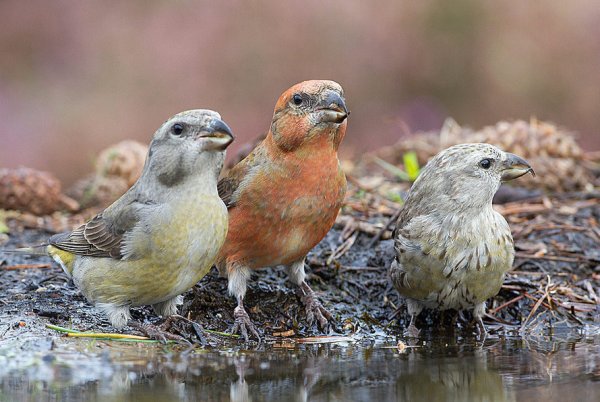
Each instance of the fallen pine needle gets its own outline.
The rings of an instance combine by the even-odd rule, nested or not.
[[[531,259],[538,260],[549,260],[553,261],[572,262],[576,263],[581,262],[582,258],[567,257],[548,255],[531,255],[517,252],[515,254],[515,258]]]
[[[142,336],[125,334],[113,333],[88,333],[84,332],[78,333],[71,333],[67,333],[68,338],[69,337],[96,338],[107,339],[118,339],[141,340],[151,340],[150,338]]]
[[[292,330],[276,332],[273,332],[272,336],[279,337],[290,337],[296,334],[295,333],[295,332],[292,328]]]
[[[504,308],[524,298],[526,296],[522,294],[506,302],[494,309],[488,313],[493,315],[497,313]]]
[[[316,344],[334,343],[345,342],[351,342],[355,341],[354,338],[345,336],[316,336],[312,337],[293,339],[296,343]]]
[[[544,299],[546,296],[545,294],[537,300],[534,306],[522,324],[521,328],[523,329],[526,328],[526,324],[528,323],[530,319],[538,309],[541,304],[542,304]]]
[[[79,333],[80,331],[75,330],[62,327],[51,324],[45,324],[46,328],[54,330],[58,332],[67,333]]]
[[[540,305],[544,305],[548,310],[552,310],[552,300],[549,293],[551,284],[551,279],[548,275],[547,282],[545,288],[544,294],[537,300],[529,314],[523,323],[521,327],[522,329],[526,328],[526,324],[528,323],[530,319],[538,309]],[[532,297],[525,292],[522,294],[526,297],[530,298]],[[549,304],[542,302],[547,298]]]
[[[40,269],[51,268],[51,264],[45,263],[41,264],[20,264],[3,267],[4,270],[12,270],[31,269]]]
[[[204,331],[209,333],[218,335],[223,336],[237,338],[241,337],[239,336],[241,335],[234,334],[218,331],[206,329],[203,329]]]
[[[539,302],[539,299],[537,299],[533,296],[526,292],[521,293],[527,298],[537,303],[538,300]],[[543,298],[546,296],[544,295],[541,300],[542,300],[542,304],[546,309],[551,310],[552,310],[552,307],[547,304],[548,303],[543,302]]]
[[[69,337],[83,337],[96,339],[103,340],[110,340],[122,342],[130,342],[153,343],[159,343],[160,341],[141,336],[124,334],[108,333],[97,333],[83,332],[58,326],[51,324],[46,324],[46,328],[54,330],[58,332],[65,333]],[[168,344],[174,341],[167,341]]]

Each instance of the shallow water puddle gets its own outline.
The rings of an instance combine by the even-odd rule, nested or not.
[[[237,401],[286,400],[295,401],[397,400],[426,401],[470,400],[502,401],[523,400],[600,400],[600,334],[593,328],[587,334],[574,337],[568,333],[564,337],[525,339],[515,337],[486,339],[483,343],[470,339],[443,337],[407,341],[399,348],[392,338],[381,341],[363,340],[316,344],[279,343],[256,350],[245,350],[238,347],[223,351],[183,350],[167,346],[76,340],[55,337],[46,341],[38,338],[6,340],[0,345],[0,401],[44,400],[159,401],[233,400]]]

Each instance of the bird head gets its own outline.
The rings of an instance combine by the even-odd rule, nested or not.
[[[347,118],[349,114],[344,99],[343,89],[337,82],[325,80],[313,80],[302,82],[291,87],[281,95],[276,104],[271,129],[271,133],[276,144],[279,148],[286,152],[292,151],[305,144],[326,140],[336,151],[345,134]]]
[[[503,182],[515,179],[527,173],[535,174],[528,162],[516,155],[504,151],[492,145],[483,143],[473,143],[456,145],[446,149],[437,154],[424,168],[411,189],[417,197],[431,203],[439,203],[461,209],[468,209],[491,205],[492,198]]]
[[[225,151],[234,138],[230,129],[217,112],[210,110],[197,109],[179,113],[166,121],[156,132],[151,143],[142,177],[150,176],[156,177],[159,183],[167,187],[172,187],[182,182],[187,178],[208,173],[216,180],[222,168],[225,156]]]

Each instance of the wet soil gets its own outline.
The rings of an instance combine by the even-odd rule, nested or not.
[[[485,341],[477,338],[466,317],[453,328],[450,315],[427,311],[419,317],[418,327],[424,328],[419,339],[407,339],[402,334],[409,321],[401,300],[388,281],[387,268],[393,256],[392,242],[384,227],[390,220],[392,210],[347,207],[335,227],[307,258],[310,285],[336,320],[334,325],[324,330],[305,324],[305,313],[294,285],[287,281],[284,268],[263,269],[252,274],[245,304],[265,341],[259,345],[228,336],[198,332],[187,321],[176,322],[169,330],[187,339],[194,346],[130,344],[66,338],[45,326],[49,323],[82,331],[115,332],[106,319],[88,303],[62,271],[49,257],[0,253],[0,400],[54,399],[71,401],[84,394],[91,400],[120,400],[137,394],[136,400],[150,400],[159,393],[168,399],[196,400],[199,394],[209,395],[208,400],[236,399],[240,395],[252,395],[255,400],[302,396],[317,400],[338,400],[374,398],[389,399],[401,394],[414,401],[425,389],[431,400],[443,400],[442,395],[464,396],[464,392],[489,400],[512,400],[519,396],[531,396],[537,386],[560,383],[586,385],[597,401],[600,376],[600,313],[600,196],[596,193],[576,193],[550,197],[541,197],[497,206],[511,224],[517,252],[514,269],[507,278],[501,292],[489,302],[485,321],[490,334]],[[233,325],[234,300],[227,295],[227,282],[214,270],[187,294],[180,313],[208,330],[226,331]],[[1,248],[15,248],[44,242],[53,232],[16,220],[7,220],[10,230]],[[163,321],[147,307],[131,309],[137,321],[159,324]],[[574,392],[569,386],[553,393],[554,397]],[[396,342],[409,346],[399,354]],[[135,328],[125,328],[125,333],[137,333]],[[383,239],[374,241],[375,233]]]
[[[375,334],[391,325],[388,317],[394,313],[394,306],[399,305],[399,299],[387,281],[386,267],[392,259],[392,241],[379,242],[373,249],[361,251],[359,244],[335,262],[333,267],[324,266],[324,262],[338,244],[340,231],[334,229],[309,256],[308,260],[311,264],[309,282],[323,303],[334,316],[336,323],[324,332],[332,334],[353,333],[360,329]],[[0,335],[5,338],[28,333],[47,336],[52,332],[44,328],[46,323],[98,332],[115,332],[105,317],[94,309],[79,292],[72,282],[50,258],[43,256],[25,256],[14,254],[6,254],[2,257],[4,269],[0,271],[0,294],[5,295],[0,302]],[[277,338],[273,334],[285,332],[286,337],[320,335],[324,333],[314,325],[309,328],[305,323],[305,312],[295,285],[287,281],[286,270],[281,267],[256,271],[250,282],[245,304],[261,335],[272,340]],[[214,269],[194,288],[186,294],[180,314],[199,323],[206,329],[225,332],[234,324],[233,313],[236,301],[227,295],[227,281]],[[4,248],[12,248],[41,243],[52,233],[26,229],[10,236]],[[159,324],[161,320],[149,307],[132,308],[133,319]],[[182,333],[193,341],[199,341],[193,333]],[[222,339],[210,337],[218,345]],[[135,328],[126,328],[125,332],[135,332]],[[34,268],[16,268],[20,265]],[[184,332],[185,328],[173,329]]]
[[[505,214],[513,229],[517,253],[514,270],[507,278],[501,291],[488,305],[487,323],[492,331],[536,331],[547,332],[558,323],[580,329],[587,324],[597,324],[600,288],[600,201],[595,193],[575,196],[499,205],[499,210]],[[372,216],[366,219],[346,213],[355,223],[338,224],[308,256],[308,281],[335,319],[335,324],[323,332],[315,326],[306,326],[304,309],[296,287],[286,280],[285,270],[280,267],[256,271],[251,279],[245,303],[262,336],[271,341],[282,334],[286,337],[303,337],[324,334],[340,334],[397,335],[406,327],[407,317],[400,298],[388,282],[387,269],[393,257],[392,240],[381,240],[372,245],[374,237],[361,231],[360,220],[374,225],[386,221],[385,216]],[[43,327],[47,323],[76,328],[80,330],[113,331],[108,321],[91,306],[57,265],[49,257],[2,254],[0,270],[0,338],[29,333],[46,336],[51,332]],[[197,286],[186,294],[181,314],[208,329],[225,332],[232,326],[235,301],[227,295],[227,283],[214,269]],[[23,228],[15,221],[3,249],[42,243],[52,232]],[[160,322],[150,308],[132,308],[134,318],[140,321]],[[420,317],[420,326],[426,328],[449,315],[430,312]],[[194,332],[179,328],[181,334],[193,342],[198,340]],[[471,335],[472,330],[464,323],[457,329]],[[211,338],[218,346],[220,338]]]

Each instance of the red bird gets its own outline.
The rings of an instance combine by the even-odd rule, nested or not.
[[[237,299],[238,304],[234,311],[235,323],[232,332],[239,332],[248,340],[248,330],[260,340],[258,333],[243,305],[248,280],[252,269],[281,265],[287,266],[290,279],[300,287],[309,325],[316,319],[322,328],[333,317],[321,304],[305,280],[304,260],[308,252],[319,243],[332,227],[343,202],[346,190],[346,179],[338,160],[337,151],[346,131],[348,113],[341,86],[334,81],[314,80],[296,84],[281,95],[276,105],[270,129],[265,139],[244,159],[234,166],[218,184],[219,193],[229,211],[229,222],[227,238],[219,254],[218,265],[220,272],[228,276],[228,292]]]

